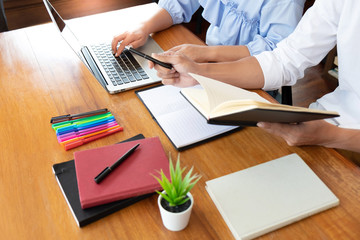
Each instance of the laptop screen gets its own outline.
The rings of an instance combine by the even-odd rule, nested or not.
[[[86,61],[84,61],[81,51],[82,46],[81,45],[76,37],[66,24],[65,22],[50,3],[48,0],[43,0],[45,6],[53,22],[57,27],[61,34],[64,39],[73,50],[80,58],[83,62],[87,65]]]

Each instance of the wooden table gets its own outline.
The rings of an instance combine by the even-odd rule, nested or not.
[[[148,137],[159,136],[166,152],[171,152],[174,158],[177,154],[170,142],[132,90],[111,96],[104,90],[58,34],[51,23],[0,34],[0,152],[0,229],[1,239],[233,239],[232,235],[205,189],[205,181],[293,153],[300,155],[304,160],[341,201],[339,206],[285,227],[263,236],[259,239],[360,239],[360,169],[333,150],[315,146],[301,147],[289,147],[283,140],[268,134],[256,127],[247,128],[232,134],[187,150],[181,153],[183,165],[194,166],[196,172],[201,174],[202,178],[192,191],[195,203],[189,226],[181,232],[169,232],[162,224],[156,201],[156,195],[117,212],[82,228],[78,228],[56,181],[52,169],[53,164],[73,159],[73,152],[113,144],[140,133]],[[64,114],[83,112],[106,107],[110,109],[120,124],[124,127],[124,131],[68,151],[64,150],[58,143],[49,121],[51,117]],[[166,50],[181,43],[204,44],[182,26],[176,26],[154,35],[155,40]],[[120,11],[122,16],[131,11],[127,9]],[[141,15],[137,15],[135,20],[140,21]],[[149,9],[143,6],[138,9]]]

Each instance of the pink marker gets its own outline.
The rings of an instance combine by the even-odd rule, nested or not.
[[[73,132],[57,136],[58,142],[61,142],[69,140],[73,138],[79,137],[82,136],[99,131],[118,125],[115,121],[113,123],[98,126],[91,128],[86,129],[78,131],[79,132]]]

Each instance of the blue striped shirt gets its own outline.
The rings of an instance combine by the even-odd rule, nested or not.
[[[204,9],[202,15],[210,24],[206,37],[206,43],[209,45],[246,45],[251,55],[254,55],[264,51],[269,51],[276,48],[276,44],[289,35],[295,28],[302,16],[304,4],[305,0],[160,0],[158,5],[168,11],[172,18],[174,24],[190,21],[192,16],[201,5]]]

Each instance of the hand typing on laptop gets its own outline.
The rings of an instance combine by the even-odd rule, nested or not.
[[[127,31],[118,35],[114,37],[111,43],[112,50],[114,55],[117,57],[122,53],[125,48],[125,46],[132,46],[136,48],[137,47],[143,46],[146,42],[149,34],[146,33],[143,28],[140,27],[140,28],[133,31]]]
[[[150,20],[143,23],[137,28],[133,30],[128,31],[121,33],[114,37],[111,44],[113,53],[117,56],[119,56],[126,46],[130,45],[134,47],[134,48],[138,48],[142,46],[146,43],[148,38],[151,33],[157,32],[168,28],[173,25],[173,20],[169,13],[164,9],[160,8],[157,12],[155,12],[153,16]],[[122,43],[119,45],[117,44]]]
[[[146,44],[139,49],[134,55],[128,50],[119,52],[116,57],[112,53],[114,52],[110,43],[93,43],[89,45],[81,43],[70,29],[70,28],[48,0],[43,0],[45,6],[48,12],[50,17],[63,38],[69,45],[80,59],[87,67],[98,81],[110,94],[114,94],[120,92],[139,87],[159,82],[160,80],[156,75],[155,71],[149,68],[147,59],[151,58],[142,52],[149,54],[156,52],[163,52],[161,48],[151,37],[147,37]],[[171,68],[171,65],[161,64],[164,66]],[[120,44],[120,46],[125,46],[125,44]]]

